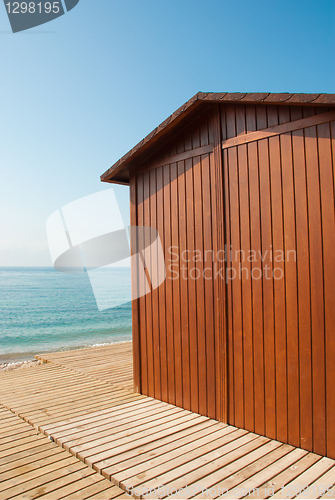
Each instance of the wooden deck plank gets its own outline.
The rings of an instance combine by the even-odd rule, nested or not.
[[[12,440],[12,446],[8,446],[9,441],[0,440],[0,500],[8,500],[25,498],[29,499],[38,498],[57,500],[76,492],[80,499],[88,498],[99,492],[108,492],[108,498],[120,497],[125,493],[63,449],[57,446],[43,435],[36,433],[35,429],[5,408],[1,405],[1,421],[10,421],[14,424],[18,422],[26,428],[30,439],[28,449],[25,440],[20,439]],[[88,490],[86,496],[80,496],[80,491],[97,483],[100,485],[98,490]],[[12,431],[8,428],[8,437],[12,438]],[[41,454],[41,441],[44,449]],[[2,428],[2,435],[5,434]]]
[[[80,491],[76,492],[73,492],[62,497],[62,500],[85,500],[91,498],[97,494],[102,495],[98,498],[109,500],[112,496],[115,487],[111,486],[106,487],[105,483],[103,481],[99,480],[88,486],[82,487]]]
[[[117,456],[114,461],[108,458],[108,467],[102,470],[106,478],[112,476],[114,482],[120,481],[129,474],[133,475],[136,468],[135,474],[146,470],[154,465],[156,459],[162,463],[168,461],[173,451],[196,441],[206,436],[212,436],[215,426],[211,421],[202,422],[186,429],[176,434],[149,444],[139,449],[135,457],[133,453],[125,453]]]
[[[221,473],[224,480],[220,479],[217,483],[211,484],[207,482],[208,486],[204,486],[211,490],[213,488],[219,490],[220,487],[223,492],[223,488],[229,492],[230,490],[235,498],[236,487],[241,488],[241,483],[249,486],[247,490],[253,489],[251,485],[253,481],[249,481],[254,479],[254,475],[263,468],[270,466],[277,462],[288,454],[293,448],[287,445],[283,445],[270,452],[250,463],[237,472],[225,478],[226,473],[222,473],[224,471],[218,471],[215,476],[219,477]],[[194,498],[202,498],[201,494]],[[216,479],[214,475],[210,480]]]
[[[75,478],[76,479],[73,483],[73,477],[65,480],[63,479],[58,479],[53,482],[49,487],[50,492],[42,496],[43,500],[55,500],[55,493],[62,500],[64,496],[82,491],[82,489],[95,483],[95,478],[97,474],[92,471],[88,472],[88,471],[83,474],[80,474],[79,479]],[[116,497],[121,496],[124,492],[120,493],[120,489],[112,486],[110,488],[109,498],[112,498],[111,493]],[[57,488],[55,491],[55,484]],[[65,486],[62,485],[65,484]]]
[[[41,410],[25,411],[25,417],[31,419],[37,423],[42,419],[46,429],[56,427],[59,422],[72,422],[74,418],[81,420],[85,418],[89,414],[93,413],[93,417],[96,411],[102,412],[106,411],[110,412],[112,408],[116,411],[122,407],[128,405],[128,411],[131,411],[133,405],[147,400],[147,398],[142,396],[140,397],[130,395],[120,400],[114,400],[109,397],[101,399],[97,398],[76,404],[71,402],[69,405],[59,405],[48,408],[48,413],[41,413]],[[46,420],[48,416],[48,423]]]
[[[24,483],[8,489],[0,493],[0,500],[10,500],[18,498],[22,499],[23,493],[26,498],[35,498],[39,496],[42,496],[52,491],[56,495],[55,491],[63,486],[73,482],[75,482],[84,477],[94,474],[94,472],[78,461],[76,463],[66,466],[59,470],[36,479]]]
[[[316,481],[309,485],[308,490],[302,492],[294,498],[308,498],[306,499],[319,498],[323,494],[332,489],[335,483],[335,469],[333,466],[328,472],[319,477]]]
[[[208,418],[157,400],[132,392],[132,354],[131,343],[80,350],[40,355],[44,363],[25,370],[16,370],[0,374],[0,423],[0,471],[2,482],[0,488],[0,500],[30,498],[40,495],[42,499],[92,499],[127,498],[126,488],[156,488],[163,484],[169,489],[193,486],[184,497],[200,497],[199,483],[205,488],[226,487],[233,498],[241,498],[235,488],[258,489],[261,499],[272,485],[275,497],[281,497],[283,486],[295,486],[303,481],[316,487],[321,486],[324,481],[335,482],[335,461],[308,452]],[[165,497],[159,491],[157,497]]]
[[[4,485],[6,481],[28,474],[42,468],[45,469],[50,465],[59,462],[63,462],[64,457],[69,456],[64,454],[64,450],[59,448],[57,453],[48,454],[48,455],[41,458],[38,454],[32,456],[31,458],[22,460],[17,462],[13,462],[2,467],[1,473],[1,481]],[[55,451],[54,449],[51,451]]]
[[[85,447],[77,446],[71,448],[71,452],[77,454],[75,455],[89,465],[95,467],[95,463],[106,459],[121,453],[127,450],[132,449],[162,437],[169,434],[173,434],[178,427],[179,424],[189,424],[191,418],[188,414],[182,417],[168,420],[164,423],[154,428],[143,431],[139,434],[136,433],[136,428],[134,428],[133,434],[121,438],[117,440],[106,437],[104,440],[104,444],[99,444],[94,448],[90,448],[88,451]]]
[[[326,457],[322,457],[322,458],[298,476],[292,481],[285,485],[285,488],[280,489],[277,493],[274,494],[272,498],[294,498],[298,493],[299,495],[300,488],[304,488],[305,486],[309,486],[331,469],[334,465],[334,461]]]
[[[23,474],[18,475],[15,477],[1,482],[1,488],[4,490],[10,489],[22,484],[23,483],[29,483],[34,484],[34,480],[39,481],[45,479],[42,476],[53,473],[60,469],[76,464],[78,465],[78,460],[74,457],[70,455],[70,456],[59,461],[48,465]],[[80,469],[84,465],[80,462]]]
[[[2,458],[0,458],[0,467],[3,466],[8,469],[11,465],[11,463],[16,463],[22,460],[26,460],[29,456],[34,457],[39,454],[50,451],[50,444],[54,444],[46,441],[41,445],[29,448],[28,450],[24,450]],[[54,446],[57,448],[57,445]]]
[[[4,451],[13,449],[13,447],[16,447],[28,444],[35,442],[36,435],[36,429],[34,433],[33,434],[30,430],[30,435],[19,439],[14,438],[16,437],[11,436],[5,441],[6,440],[1,440],[1,451]]]
[[[32,416],[28,415],[28,416],[21,415],[27,422],[33,425],[40,430],[41,425],[44,424],[50,426],[54,426],[61,421],[64,422],[64,420],[70,420],[73,415],[78,416],[85,416],[89,415],[91,410],[98,409],[109,409],[109,412],[113,407],[117,408],[121,405],[114,403],[106,403],[102,405],[97,404],[94,408],[90,405],[84,406],[81,411],[71,411],[71,407],[67,412],[56,415],[52,414],[50,416],[41,410],[36,414]]]
[[[298,449],[294,449],[281,458],[274,460],[273,463],[265,463],[264,468],[260,469],[260,463],[256,461],[257,470],[256,472],[252,472],[250,477],[250,471],[242,471],[234,485],[229,485],[229,479],[222,484],[214,485],[216,486],[220,486],[230,490],[238,485],[241,493],[238,495],[235,489],[234,494],[234,498],[241,498],[245,497],[244,491],[247,490],[248,492],[259,491],[259,488],[265,484],[284,469],[294,465],[297,461],[308,453],[304,450]],[[259,497],[263,498],[269,490],[264,488],[264,494]]]
[[[119,385],[131,390],[133,387],[133,369],[132,346],[132,342],[127,342],[120,344],[115,344],[98,347],[83,349],[79,351],[75,350],[58,353],[45,354],[37,355],[36,358],[46,362],[68,367],[74,370],[78,373],[83,373],[100,380],[108,382],[111,385]],[[92,355],[95,363],[91,363]]]
[[[67,449],[71,449],[73,453],[84,452],[90,449],[91,450],[96,451],[97,449],[101,450],[100,444],[105,450],[105,445],[108,440],[106,440],[106,434],[111,434],[104,431],[93,436],[93,439],[90,440],[86,439],[76,439],[75,436],[69,441],[62,445]],[[121,438],[128,438],[128,442],[130,442],[136,437],[138,432],[146,432],[147,429],[153,429],[152,424],[150,423],[140,428],[129,425],[128,429],[124,430],[120,426],[120,429],[116,426],[117,437],[115,442],[115,446],[119,443]],[[174,422],[174,415],[168,419],[170,422]]]
[[[112,488],[109,489],[104,491],[105,492],[99,493],[90,497],[89,496],[89,500],[110,500],[114,498],[123,499],[127,498],[128,500],[130,496],[123,492],[121,495],[116,494],[115,490]]]
[[[82,493],[84,489],[91,487],[98,486],[98,491],[105,487],[107,490],[106,486],[102,486],[103,478],[99,475],[94,475],[94,474],[87,477],[63,487],[57,490],[57,494],[59,498],[62,498],[77,494],[79,493],[81,500],[84,496]],[[53,492],[47,494],[43,496],[43,500],[54,500],[55,491],[51,491]]]
[[[152,415],[151,418],[141,418],[131,421],[125,423],[113,422],[107,423],[104,425],[99,425],[99,427],[91,428],[85,428],[85,432],[80,432],[80,428],[74,429],[72,433],[68,435],[57,440],[58,443],[62,443],[65,448],[70,448],[74,445],[78,445],[94,441],[104,437],[108,430],[111,434],[114,429],[119,433],[125,430],[129,429],[133,429],[134,425],[138,425],[138,421],[141,421],[143,425],[140,427],[136,427],[137,431],[143,428],[151,428],[153,421],[156,421],[158,415]],[[163,411],[161,414],[162,418],[168,413]],[[147,421],[147,425],[144,426],[143,421]]]
[[[165,470],[170,469],[170,462],[175,460],[178,456],[179,461],[183,460],[183,456],[186,461],[198,454],[202,455],[206,453],[206,450],[214,450],[221,447],[225,443],[233,441],[242,435],[247,433],[247,431],[239,430],[229,426],[227,426],[225,430],[226,434],[223,434],[222,429],[213,430],[209,429],[208,433],[197,439],[192,438],[192,441],[183,446],[179,442],[177,448],[172,448],[165,453],[161,448],[158,457],[140,464],[137,464],[132,467],[129,466],[121,472],[118,473],[114,470],[112,474],[113,480],[117,484],[122,483],[128,479],[147,472],[156,467],[160,467],[164,464]],[[174,461],[171,466],[174,467]]]
[[[215,484],[218,478],[214,474],[220,469],[226,473],[226,477],[237,472],[260,454],[259,449],[262,448],[264,453],[271,447],[277,446],[267,438],[257,437],[249,433],[244,436],[214,451],[193,459],[190,457],[189,461],[185,462],[186,457],[182,457],[183,465],[174,468],[166,473],[161,472],[158,479],[152,476],[153,471],[149,471],[148,478],[144,483],[141,476],[140,484],[136,484],[137,487],[142,485],[146,488],[157,488],[162,484],[170,489],[175,488],[179,489],[189,485],[198,483],[205,487],[209,484]],[[158,492],[158,497],[163,497]],[[133,480],[128,483],[129,487]]]
[[[44,426],[45,431],[49,431],[54,433],[61,432],[64,437],[67,433],[71,433],[71,428],[75,429],[78,425],[81,427],[86,425],[90,426],[99,425],[104,422],[104,420],[112,418],[114,420],[118,419],[133,417],[133,421],[143,417],[143,414],[149,415],[152,414],[157,415],[167,409],[166,405],[151,399],[146,399],[145,401],[141,400],[135,404],[130,403],[118,406],[117,409],[112,410],[108,409],[92,413],[87,417],[72,418],[65,422],[59,422],[58,425],[54,425]],[[171,405],[171,409],[176,408]]]
[[[61,405],[83,405],[94,400],[94,393],[89,395],[84,393],[80,398],[78,394],[74,400],[65,396],[61,397],[61,401],[57,402],[56,406],[51,400],[44,399],[46,400],[40,400],[38,404],[20,405],[20,401],[13,402],[9,401],[6,405],[10,406],[16,412],[22,409],[25,413],[29,412],[33,410],[42,410],[46,408],[50,411],[57,406]],[[130,400],[139,398],[126,394],[124,397],[113,397],[113,394],[106,393],[106,396],[109,397],[111,407],[116,406],[120,404],[126,399]],[[98,393],[97,399],[99,395]]]
[[[136,448],[136,455],[132,449],[123,451],[113,457],[110,457],[94,464],[95,470],[101,470],[104,476],[109,479],[114,474],[114,467],[120,466],[123,471],[125,462],[130,461],[131,465],[142,461],[142,457],[144,456],[144,462],[146,459],[146,453],[150,457],[161,455],[161,450],[164,455],[164,446],[175,442],[175,448],[179,448],[179,443],[183,444],[185,437],[191,435],[201,429],[208,425],[212,426],[213,422],[200,416],[198,419],[193,420],[192,424],[186,422],[175,427],[175,432],[167,435],[156,440],[150,441]]]

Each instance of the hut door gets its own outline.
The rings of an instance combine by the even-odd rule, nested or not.
[[[335,306],[335,258],[334,176],[335,132],[335,112],[328,112],[231,139],[223,143],[223,160],[227,254],[226,280],[227,284],[228,388],[228,423],[335,459],[335,399],[333,393],[335,381]]]

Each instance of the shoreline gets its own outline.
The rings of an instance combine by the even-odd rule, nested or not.
[[[118,341],[113,342],[93,344],[88,345],[64,347],[62,350],[57,348],[49,350],[32,352],[31,351],[25,352],[0,354],[0,372],[7,371],[18,368],[23,368],[33,366],[41,363],[35,359],[35,355],[59,352],[63,352],[88,349],[95,347],[100,347],[107,346],[132,342],[132,339],[128,340]]]

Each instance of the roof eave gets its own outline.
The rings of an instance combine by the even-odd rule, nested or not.
[[[124,185],[129,185],[129,169],[140,160],[140,162],[155,152],[155,146],[160,147],[163,137],[170,138],[170,133],[179,125],[202,103],[222,102],[227,103],[270,104],[311,105],[324,106],[335,105],[335,94],[304,94],[282,93],[209,93],[198,92],[192,98],[179,108],[147,136],[105,172],[100,178],[102,182],[114,183]]]
[[[207,94],[202,93],[198,93],[194,96],[165,120],[155,129],[119,160],[106,171],[100,178],[102,182],[116,183],[128,185],[129,181],[121,178],[117,175],[122,170],[130,169],[128,168],[137,161],[140,156],[144,156],[150,149],[150,155],[156,144],[159,144],[162,138],[167,136],[171,132],[186,119],[202,103],[201,97]]]

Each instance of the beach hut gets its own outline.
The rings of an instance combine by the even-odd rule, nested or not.
[[[100,177],[102,181],[130,186],[131,226],[150,226],[158,230],[165,256],[166,278],[161,285],[133,301],[134,386],[136,391],[183,408],[328,457],[335,458],[335,228],[334,201],[335,135],[335,94],[198,93],[168,118]]]

